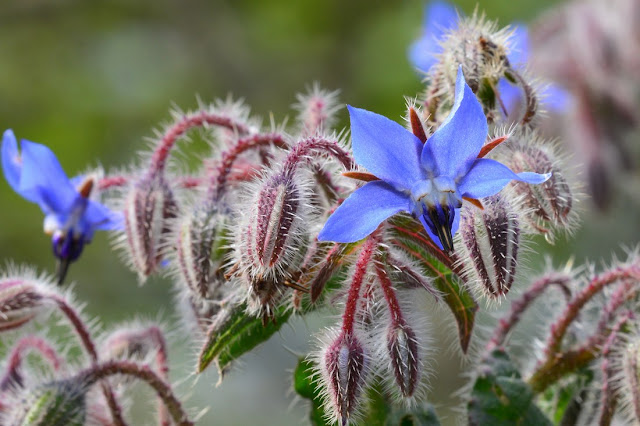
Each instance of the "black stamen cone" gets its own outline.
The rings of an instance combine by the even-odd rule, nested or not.
[[[453,216],[449,206],[440,206],[429,208],[424,218],[426,223],[430,226],[432,232],[437,236],[441,243],[445,252],[448,253],[454,251],[452,232]]]

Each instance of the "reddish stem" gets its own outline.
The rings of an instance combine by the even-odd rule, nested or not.
[[[360,292],[368,266],[371,260],[378,243],[378,235],[376,230],[365,241],[355,265],[355,271],[353,275],[347,297],[345,309],[343,314],[342,325],[342,333],[345,335],[352,335],[358,307],[358,303],[360,296]]]
[[[129,178],[125,176],[106,176],[99,180],[97,184],[98,190],[102,191],[114,187],[118,187],[126,185],[129,181]]]
[[[209,186],[207,196],[207,200],[217,201],[223,194],[225,185],[232,170],[233,163],[235,162],[239,155],[249,150],[266,146],[271,144],[285,150],[288,145],[283,135],[276,133],[270,134],[258,134],[239,139],[235,145],[223,153],[222,158],[217,166],[211,173],[209,180]]]
[[[98,357],[95,345],[84,323],[80,317],[64,298],[53,294],[48,296],[68,319],[79,338],[84,348],[89,355],[93,365],[97,364]],[[115,426],[125,426],[126,424],[122,416],[122,411],[109,384],[103,382],[102,387],[103,393],[111,412]]]
[[[166,131],[151,157],[149,173],[154,174],[163,172],[169,155],[178,138],[194,127],[198,127],[206,125],[213,125],[223,127],[239,133],[248,133],[249,129],[247,125],[238,122],[229,117],[219,114],[206,111],[198,111],[183,116]]]
[[[0,392],[7,389],[13,383],[22,386],[22,377],[19,372],[26,350],[35,350],[50,364],[54,371],[58,371],[63,363],[62,359],[58,357],[56,350],[43,339],[36,336],[27,336],[20,339],[15,345],[9,357],[7,369],[4,376],[0,381]]]
[[[509,316],[500,320],[486,348],[486,353],[491,353],[496,347],[501,346],[512,328],[519,322],[522,316],[534,301],[549,287],[553,285],[559,286],[562,291],[570,297],[570,291],[568,287],[572,278],[570,275],[562,273],[553,273],[537,279],[522,296],[511,304],[511,310]]]
[[[79,374],[79,378],[89,384],[91,384],[115,375],[126,375],[135,377],[145,382],[154,389],[158,396],[164,403],[175,423],[180,426],[191,426],[195,424],[190,421],[180,402],[174,394],[169,384],[161,377],[156,374],[150,367],[129,361],[109,361],[104,363],[95,365],[89,369]]]
[[[403,328],[406,324],[404,317],[394,289],[385,269],[379,259],[374,264],[374,266],[391,316],[391,321],[394,328]]]
[[[309,158],[315,152],[332,156],[342,164],[348,170],[355,168],[355,162],[349,153],[339,146],[336,141],[317,137],[311,137],[302,140],[292,147],[283,164],[283,172],[290,175],[294,173],[299,165],[309,160]]]

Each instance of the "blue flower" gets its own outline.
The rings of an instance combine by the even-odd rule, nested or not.
[[[75,261],[80,255],[85,244],[90,242],[95,231],[120,229],[122,225],[122,215],[113,212],[102,204],[89,198],[95,184],[94,177],[79,176],[68,179],[56,157],[50,149],[43,145],[25,140],[21,140],[21,152],[18,151],[18,146],[13,130],[5,130],[2,142],[2,167],[6,179],[13,190],[27,200],[39,205],[45,215],[44,224],[44,232],[51,235],[54,255],[60,260],[59,280],[63,280],[69,263]]]
[[[409,48],[408,55],[411,63],[418,71],[427,72],[436,63],[438,54],[443,51],[440,42],[446,33],[457,28],[458,20],[460,16],[453,5],[444,1],[434,1],[429,4],[425,11],[422,36],[415,41]],[[530,47],[528,30],[524,24],[517,23],[513,25],[513,34],[511,38],[512,48],[508,56],[509,63],[517,68],[525,66],[529,58]],[[547,107],[554,111],[561,112],[567,110],[570,100],[570,94],[563,88],[554,84],[550,84],[542,90],[541,97]],[[522,98],[522,92],[520,88],[512,84],[503,78],[498,82],[498,90],[503,103],[508,111],[512,111]]]
[[[457,74],[454,107],[444,122],[423,145],[417,137],[400,125],[378,114],[349,106],[353,152],[357,163],[380,179],[366,184],[351,194],[331,216],[320,233],[318,239],[345,243],[357,241],[372,233],[382,221],[399,212],[408,212],[422,223],[427,233],[438,246],[448,252],[453,250],[453,236],[458,228],[463,198],[476,199],[494,195],[513,179],[537,185],[545,181],[551,176],[528,172],[516,174],[500,162],[477,157],[487,137],[488,127],[482,106],[466,83],[460,66]]]

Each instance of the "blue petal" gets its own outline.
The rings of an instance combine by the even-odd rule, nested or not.
[[[23,140],[21,144],[22,150],[22,169],[19,192],[24,197],[38,204],[45,213],[54,212],[62,212],[71,208],[78,194],[70,182],[52,151],[43,145]]]
[[[417,69],[425,72],[429,70],[436,61],[436,55],[442,51],[439,41],[446,32],[457,27],[458,15],[453,5],[443,1],[436,1],[430,3],[425,12],[422,36],[413,43],[409,49],[409,58],[413,66]]]
[[[550,173],[546,174],[542,174],[527,172],[516,174],[503,164],[497,161],[489,159],[478,159],[469,172],[458,182],[458,189],[462,196],[477,199],[493,195],[498,192],[512,180],[516,180],[526,182],[532,184],[539,184],[545,182],[551,175]]]
[[[426,222],[423,216],[420,216],[420,220],[425,230],[433,242],[442,250],[444,250],[443,246],[440,240],[437,235],[433,234]],[[454,236],[459,228],[460,220],[460,211],[462,210],[458,207],[455,211],[451,232],[452,237]]]
[[[572,101],[572,97],[570,93],[566,90],[560,86],[555,84],[550,84],[544,89],[543,89],[541,97],[542,99],[542,103],[551,110],[557,112],[562,112],[566,111],[569,107]]]
[[[427,141],[421,155],[421,162],[425,168],[431,169],[435,166],[436,170],[431,170],[436,176],[444,175],[455,179],[466,174],[476,158],[485,141],[488,131],[487,121],[480,103],[466,82],[460,65],[457,74],[454,105],[449,115],[443,123]]]
[[[517,23],[513,25],[514,31],[511,40],[511,49],[508,58],[511,65],[516,67],[521,66],[526,64],[528,60],[530,47],[528,29],[524,24]]]
[[[408,211],[410,200],[408,195],[396,190],[390,185],[382,181],[374,181],[366,184],[350,195],[336,210],[329,218],[318,236],[318,241],[331,241],[344,243],[357,241],[372,233],[378,226],[382,222],[389,217],[401,211]]]
[[[361,109],[348,106],[351,123],[352,146],[355,159],[357,163],[363,166],[374,175],[400,189],[409,190],[415,182],[424,178],[419,159],[423,145],[417,137],[397,123],[383,116]]]
[[[2,166],[5,178],[14,191],[20,193],[19,188],[21,169],[22,171],[22,165],[15,136],[12,130],[8,129],[3,133],[2,148]]]
[[[503,103],[508,113],[511,114],[517,107],[520,102],[522,102],[523,93],[521,89],[517,86],[511,83],[507,80],[503,78],[499,80],[498,87],[499,96]]]
[[[120,230],[123,226],[123,217],[121,212],[114,212],[99,202],[90,200],[84,216],[85,221],[88,223],[93,230]]]

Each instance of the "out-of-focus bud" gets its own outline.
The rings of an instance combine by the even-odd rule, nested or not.
[[[359,405],[368,374],[369,357],[364,345],[355,335],[348,333],[341,333],[338,337],[325,348],[321,356],[321,367],[324,390],[327,401],[327,405],[334,413],[335,418],[344,426],[352,419]]]
[[[0,331],[4,331],[14,329],[19,327],[30,321],[40,313],[44,307],[44,295],[36,282],[29,279],[17,277],[7,277],[0,280]]]
[[[461,214],[460,230],[466,253],[464,258],[468,260],[466,264],[471,276],[475,276],[481,284],[480,290],[487,296],[494,299],[504,295],[509,291],[514,280],[517,265],[521,228],[518,216],[508,202],[500,194],[483,200],[484,210],[480,210],[475,207],[465,205],[466,211]]]
[[[340,107],[337,101],[338,90],[331,92],[323,90],[317,83],[307,90],[307,93],[297,95],[297,103],[293,106],[298,112],[297,120],[301,129],[302,135],[312,135],[331,128],[335,121],[335,115]]]
[[[155,271],[165,255],[167,243],[167,234],[169,230],[168,221],[177,215],[177,206],[172,192],[169,185],[160,174],[144,176],[130,187],[126,196],[124,208],[126,238],[127,260],[138,274],[141,283]]]
[[[396,383],[404,397],[409,398],[414,395],[420,383],[420,379],[422,367],[421,357],[419,353],[419,345],[414,332],[408,325],[392,324],[388,330],[387,341],[387,349]]]
[[[246,220],[238,229],[236,236],[236,246],[237,262],[244,277],[250,284],[249,310],[268,315],[278,302],[291,271],[302,262],[304,253],[301,249],[307,236],[303,227],[306,223],[305,189],[295,181],[294,177],[286,172],[266,176],[257,186],[248,208],[252,209]]]
[[[194,209],[177,221],[176,249],[178,274],[194,294],[202,298],[211,298],[217,287],[215,277],[215,265],[220,264],[222,260],[218,254],[221,244],[225,241],[222,237],[225,216],[219,214],[216,207],[202,206]],[[219,262],[213,261],[214,256]]]
[[[87,388],[84,383],[70,380],[50,382],[35,389],[22,389],[17,394],[9,396],[13,403],[8,405],[8,410],[1,414],[2,424],[13,425],[48,426],[54,425],[77,426],[83,426],[87,417],[86,402]]]
[[[535,231],[544,234],[549,243],[554,241],[554,233],[560,231],[570,232],[575,225],[576,217],[574,198],[576,193],[565,174],[567,168],[562,159],[554,150],[552,146],[545,144],[531,131],[512,137],[506,147],[505,163],[516,173],[528,171],[540,173],[552,173],[551,177],[541,185],[530,185],[526,183],[513,181],[510,185],[521,198],[524,205],[524,216],[530,223]]]
[[[617,393],[623,415],[628,420],[628,424],[636,424],[640,422],[640,342],[636,341],[631,341],[622,349],[620,359],[621,365],[617,366],[617,376],[615,378],[619,388]]]

